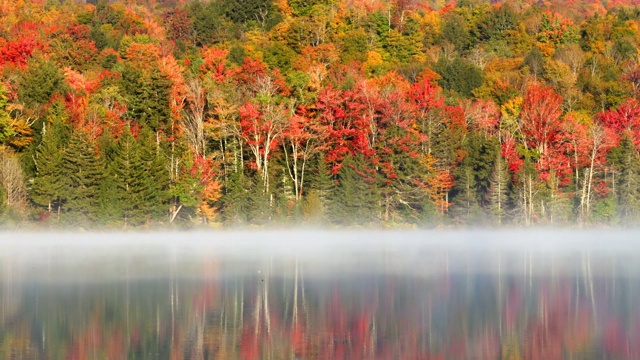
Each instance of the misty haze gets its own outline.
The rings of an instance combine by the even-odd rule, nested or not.
[[[245,231],[137,233],[4,233],[0,241],[1,357],[15,359],[392,359],[637,359],[640,355],[640,264],[635,232],[601,231]]]

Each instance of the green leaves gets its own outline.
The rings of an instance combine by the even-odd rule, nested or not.
[[[123,71],[121,85],[126,95],[129,109],[129,117],[140,124],[149,127],[153,132],[163,129],[168,129],[171,113],[169,105],[169,100],[171,81],[157,71],[153,71],[149,73],[137,71],[129,66]]]
[[[98,155],[95,144],[86,133],[77,129],[72,136],[62,158],[62,183],[64,187],[63,196],[65,200],[65,218],[70,225],[87,226],[98,220],[99,208],[99,195],[102,182],[105,177],[106,164],[104,158]]]
[[[150,141],[149,133],[145,132],[139,140],[135,139],[128,126],[118,140],[110,166],[110,175],[115,188],[113,196],[114,203],[112,204],[117,210],[117,218],[123,223],[125,227],[133,225],[141,225],[150,220],[160,220],[163,215],[167,213],[168,188],[169,184],[168,171],[162,155],[160,149],[153,149],[154,143]]]
[[[55,121],[48,126],[45,126],[42,141],[37,149],[35,157],[36,175],[31,186],[31,199],[37,205],[46,208],[48,212],[56,211],[60,210],[62,203],[62,197],[65,191],[64,187],[65,183],[62,172],[63,154],[61,147],[61,138],[57,135],[58,129],[62,125],[59,121]]]
[[[453,91],[463,97],[471,97],[473,90],[481,85],[483,81],[483,76],[480,70],[472,64],[458,57],[451,61],[444,58],[439,59],[434,69],[443,78],[438,82],[443,89]]]
[[[19,82],[18,95],[19,99],[28,107],[40,107],[48,103],[53,95],[57,94],[61,95],[67,92],[68,87],[59,68],[52,62],[40,59],[29,60],[27,71],[23,72]]]

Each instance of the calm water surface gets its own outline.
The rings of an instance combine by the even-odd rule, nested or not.
[[[0,234],[0,359],[550,359],[640,359],[640,232],[599,231],[595,232],[546,231],[542,232],[406,232],[362,231],[346,232],[264,232],[157,233],[139,234]]]

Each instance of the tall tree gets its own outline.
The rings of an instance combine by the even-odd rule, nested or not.
[[[169,103],[169,98],[171,91],[171,81],[157,71],[152,71],[148,72],[136,70],[131,67],[126,67],[122,74],[122,87],[125,93],[128,104],[128,110],[130,118],[142,125],[147,126],[154,131],[165,130],[170,129],[170,125],[171,113]]]
[[[506,162],[499,151],[496,154],[496,158],[493,164],[493,168],[490,180],[489,191],[489,208],[495,223],[498,225],[503,225],[507,217],[509,208],[509,194],[510,178],[506,164]]]
[[[364,156],[361,153],[354,156],[347,155],[344,160],[338,174],[338,182],[333,190],[332,195],[334,197],[331,202],[330,217],[331,222],[338,225],[348,225],[352,224],[365,225],[374,223],[378,218],[379,200],[374,186],[375,182],[375,171],[367,167]]]
[[[147,175],[140,158],[140,154],[139,145],[127,126],[125,130],[118,140],[110,166],[110,172],[113,176],[117,194],[116,197],[117,201],[113,205],[119,210],[121,219],[125,228],[132,225],[139,225],[146,220],[144,214],[146,205],[143,200],[143,192],[150,190],[145,188],[146,184],[142,181]]]
[[[75,130],[63,155],[62,166],[62,173],[64,181],[65,218],[72,224],[80,226],[91,226],[97,219],[99,211],[99,199],[101,184],[105,176],[106,166],[104,159],[98,155],[95,144],[83,130]]]
[[[44,132],[42,140],[37,149],[35,157],[36,174],[32,184],[30,193],[32,201],[36,204],[45,207],[49,213],[55,210],[59,216],[62,203],[62,196],[64,192],[64,182],[62,176],[62,171],[63,151],[57,129],[64,125],[55,120],[48,126],[43,129]]]
[[[640,158],[630,136],[624,135],[616,148],[612,149],[609,155],[609,161],[615,168],[617,175],[617,179],[614,183],[614,189],[617,195],[619,214],[622,224],[629,225],[635,224],[640,215]]]

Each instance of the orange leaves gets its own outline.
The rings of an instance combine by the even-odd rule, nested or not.
[[[200,66],[200,70],[204,73],[211,74],[212,78],[217,82],[221,82],[226,76],[225,71],[225,67],[229,51],[212,47],[208,47],[210,48],[205,48],[202,52],[202,56],[204,63]]]
[[[160,55],[160,49],[154,44],[143,44],[136,42],[131,42],[126,49],[125,55],[126,59],[138,69],[145,71],[154,71],[157,65]]]
[[[386,9],[386,5],[383,1],[379,0],[353,0],[349,3],[351,3],[352,8],[359,12],[364,12],[362,13],[367,14],[378,11],[383,11]]]
[[[170,95],[169,104],[171,110],[172,118],[177,121],[181,116],[181,112],[184,107],[185,99],[187,92],[187,86],[183,77],[184,68],[177,62],[173,55],[168,55],[158,60],[158,67],[161,73],[169,79],[172,82]]]
[[[87,79],[85,75],[66,66],[63,70],[67,83],[69,84],[72,90],[80,94],[89,94],[95,92],[100,86],[100,82],[97,80],[93,80]]]
[[[89,96],[99,88],[100,84],[99,80],[88,80],[85,75],[68,67],[63,70],[67,82],[71,88],[73,90],[66,95],[65,100],[66,107],[76,127],[85,127],[86,125],[87,112],[89,104]]]
[[[218,213],[218,209],[215,204],[222,196],[222,191],[223,185],[216,179],[209,179],[206,183],[202,192],[202,200],[200,204],[199,209],[204,217],[209,221],[214,221],[217,217]]]
[[[436,159],[428,153],[420,159],[421,166],[425,169],[426,177],[423,181],[422,186],[440,214],[445,213],[451,204],[448,200],[448,194],[454,184],[454,177],[448,169],[442,170],[436,170]]]

